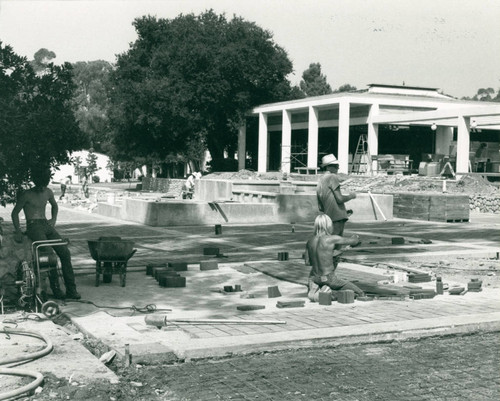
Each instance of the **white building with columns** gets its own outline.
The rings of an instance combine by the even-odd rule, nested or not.
[[[429,88],[372,84],[364,91],[346,92],[258,106],[250,114],[258,118],[258,129],[257,170],[261,172],[271,171],[294,172],[297,163],[311,169],[317,168],[323,154],[333,153],[338,157],[341,172],[349,173],[349,161],[356,149],[356,144],[360,135],[365,133],[370,156],[375,156],[384,153],[414,153],[417,164],[421,153],[449,155],[453,161],[457,174],[470,172],[470,154],[474,149],[471,142],[487,142],[490,149],[489,162],[500,164],[500,103],[459,100],[441,93],[435,88]],[[244,169],[247,152],[247,127],[241,127],[239,134],[238,160],[240,169]]]

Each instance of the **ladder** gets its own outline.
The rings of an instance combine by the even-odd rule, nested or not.
[[[354,153],[353,157],[350,174],[359,174],[364,172],[359,170],[361,170],[361,165],[366,165],[366,173],[372,173],[371,158],[369,151],[367,139],[367,134],[363,134],[359,137],[358,141],[355,154]]]

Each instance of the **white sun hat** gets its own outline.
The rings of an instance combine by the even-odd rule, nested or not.
[[[323,156],[321,162],[321,166],[322,168],[327,166],[330,165],[334,164],[338,165],[339,163],[336,157],[332,154],[328,154],[328,155]]]

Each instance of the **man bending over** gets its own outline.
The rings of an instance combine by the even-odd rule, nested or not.
[[[55,228],[58,212],[58,206],[52,191],[47,187],[50,181],[51,175],[50,170],[46,169],[42,169],[38,171],[32,172],[31,177],[35,186],[19,195],[11,216],[15,231],[15,235],[14,239],[18,242],[22,242],[22,234],[20,226],[19,215],[20,211],[23,210],[26,218],[26,234],[33,241],[62,239]],[[54,250],[60,258],[63,277],[66,289],[66,295],[63,294],[59,286],[57,271],[52,270],[49,275],[50,284],[54,297],[60,299],[66,298],[71,299],[80,299],[81,295],[77,292],[71,260],[70,252],[67,246],[54,246]],[[51,204],[51,219],[47,220],[45,213],[47,202]]]
[[[314,287],[318,286],[320,288],[325,285],[329,287],[333,290],[352,290],[359,296],[363,296],[364,292],[354,284],[348,281],[338,278],[335,273],[338,263],[338,257],[342,252],[335,249],[336,246],[348,245],[355,246],[360,243],[359,236],[355,234],[349,238],[345,238],[339,235],[333,235],[333,226],[331,218],[325,214],[321,214],[316,217],[314,225],[314,235],[307,241],[305,258],[306,264],[312,266],[309,278],[309,291]]]

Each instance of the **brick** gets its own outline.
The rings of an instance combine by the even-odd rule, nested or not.
[[[318,303],[321,305],[325,305],[327,306],[332,304],[332,297],[331,293],[327,292],[319,292],[319,296]]]
[[[273,298],[282,296],[279,290],[278,286],[271,286],[269,287],[268,288],[268,298]]]
[[[188,266],[187,262],[172,262],[168,265],[176,271],[187,271],[188,269],[187,264]]]
[[[256,310],[265,309],[265,306],[263,305],[239,305],[238,307],[237,305],[237,310],[244,311],[251,311]]]
[[[304,307],[305,303],[306,302],[302,300],[298,300],[296,301],[277,301],[277,302],[276,306],[279,308],[289,308],[300,307]]]
[[[172,288],[176,288],[185,287],[186,285],[186,278],[181,276],[161,276],[159,282],[160,286],[163,287]]]
[[[337,294],[337,299],[339,303],[345,304],[354,303],[354,291],[350,290],[339,290]]]
[[[398,245],[403,244],[405,243],[405,239],[402,237],[393,237],[391,240],[393,245]]]
[[[168,267],[168,264],[166,263],[156,263],[158,264],[152,263],[150,263],[146,265],[146,274],[149,275],[153,275],[153,270],[155,267],[160,268],[164,268]]]
[[[172,271],[172,269],[166,268],[155,268],[154,271],[153,277],[158,281],[160,273],[164,273],[167,272]]]
[[[205,247],[207,248],[203,248],[203,255],[214,255],[216,256],[220,254],[220,252],[219,248],[213,247]]]
[[[200,263],[200,270],[202,271],[213,270],[217,270],[218,268],[218,262],[214,261],[203,261],[201,262]]]

